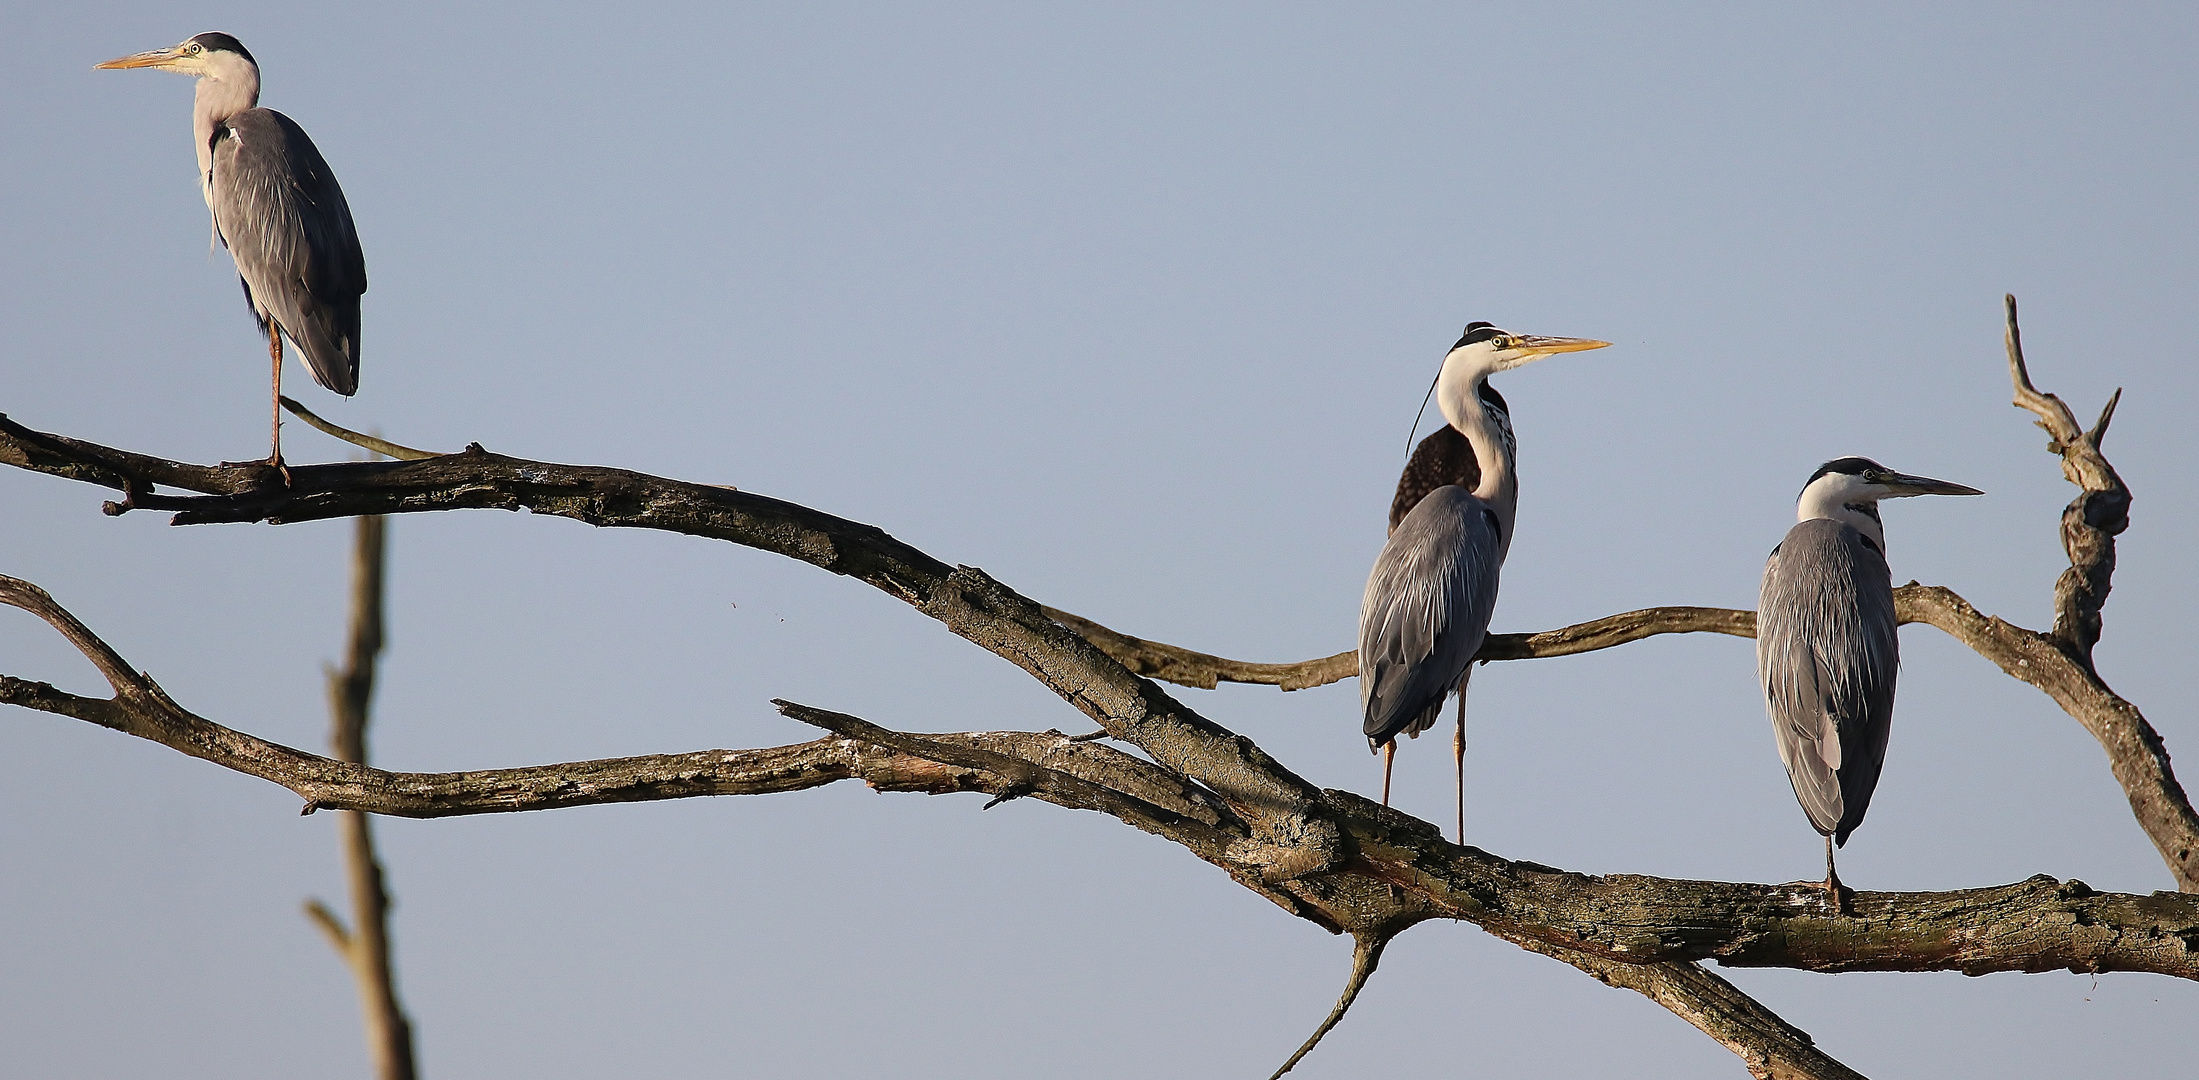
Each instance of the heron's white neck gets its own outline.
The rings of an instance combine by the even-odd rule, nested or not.
[[[1517,488],[1510,435],[1489,412],[1477,391],[1491,371],[1485,365],[1462,359],[1467,351],[1461,350],[1448,357],[1438,378],[1437,401],[1447,421],[1467,439],[1475,454],[1480,473],[1479,482],[1472,494],[1486,503],[1497,513],[1504,544],[1508,550],[1516,508]]]
[[[208,63],[198,74],[195,90],[193,126],[203,193],[211,206],[212,140],[217,128],[235,115],[256,106],[259,94],[259,74],[255,64],[227,52],[210,53]]]
[[[1829,473],[1811,482],[1802,492],[1797,504],[1797,520],[1829,519],[1850,525],[1871,539],[1883,556],[1885,550],[1884,530],[1877,511],[1878,493],[1867,490],[1858,477],[1840,473]]]

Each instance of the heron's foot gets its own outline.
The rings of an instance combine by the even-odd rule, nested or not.
[[[1852,900],[1855,892],[1843,885],[1835,874],[1829,874],[1826,881],[1814,884],[1826,890],[1830,903],[1837,914],[1847,915],[1852,913]]]
[[[249,474],[248,482],[243,486],[248,490],[258,491],[274,488],[287,488],[291,486],[292,475],[286,464],[279,458],[271,458],[236,461],[223,460],[217,463],[220,468],[244,471]]]
[[[1797,890],[1807,890],[1824,894],[1836,912],[1843,915],[1852,913],[1852,902],[1855,892],[1839,881],[1836,876],[1826,880],[1801,880],[1786,882],[1779,888]]]

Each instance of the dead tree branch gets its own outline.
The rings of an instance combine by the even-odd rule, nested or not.
[[[1292,663],[1260,663],[1234,660],[1124,634],[1086,618],[1048,606],[1043,611],[1059,624],[1074,630],[1134,672],[1175,684],[1210,690],[1221,682],[1278,686],[1286,692],[1335,683],[1358,675],[1356,650]],[[1480,662],[1548,658],[1595,651],[1666,634],[1709,632],[1744,637],[1755,636],[1755,612],[1703,607],[1662,607],[1626,612],[1558,629],[1536,633],[1489,634],[1475,660]]]
[[[2199,896],[2107,894],[2042,876],[2007,886],[1939,893],[1857,893],[1846,918],[1809,887],[1694,882],[1629,875],[1587,876],[1507,859],[1445,841],[1434,826],[1346,792],[1324,791],[1296,827],[1302,834],[1333,830],[1349,859],[1325,866],[1282,868],[1226,802],[1149,761],[1054,733],[907,735],[842,714],[782,703],[788,715],[848,734],[792,747],[636,757],[515,769],[442,773],[394,773],[281,747],[187,712],[33,585],[0,576],[0,600],[48,620],[108,674],[117,696],[92,700],[12,677],[0,677],[0,702],[87,719],[280,784],[308,799],[309,808],[359,809],[424,817],[799,789],[859,776],[884,789],[1009,793],[1106,814],[1179,843],[1301,916],[1336,930],[1397,930],[1431,917],[1466,919],[1506,936],[1627,964],[1714,959],[1733,966],[1779,966],[1809,970],[2142,971],[2199,980]]]
[[[1131,638],[1031,602],[972,567],[952,567],[872,527],[749,493],[604,468],[521,461],[481,450],[396,462],[296,466],[279,487],[265,468],[186,465],[29,430],[0,417],[0,462],[123,491],[105,511],[172,510],[174,523],[286,521],[466,508],[526,509],[603,526],[648,528],[728,540],[866,581],[1022,668],[1152,761],[1051,733],[907,735],[824,710],[782,707],[843,736],[790,747],[664,755],[468,773],[390,773],[270,744],[186,713],[34,587],[0,578],[0,599],[39,613],[92,658],[116,689],[114,699],[88,699],[0,676],[0,700],[101,723],[284,785],[317,806],[428,816],[791,790],[858,777],[883,790],[978,791],[1103,812],[1177,842],[1292,913],[1333,931],[1394,933],[1427,918],[1458,918],[1652,998],[1739,1052],[1759,1076],[1853,1077],[1796,1030],[1693,961],[1812,970],[2143,971],[2199,979],[2199,896],[2106,894],[2041,876],[2012,885],[1947,893],[1857,893],[1851,916],[1826,908],[1820,892],[1801,888],[1573,874],[1449,844],[1433,826],[1343,792],[1316,790],[1247,740],[1199,716],[1138,672],[1209,686],[1224,678],[1305,687],[1349,675],[1350,653],[1297,665],[1248,665]],[[2095,502],[2089,485],[2076,532],[2064,516],[2073,567],[2053,636],[1982,617],[1951,592],[1911,584],[1898,595],[1904,621],[1931,621],[2048,693],[2099,735],[2143,823],[2190,891],[2192,814],[2150,726],[2097,681],[2089,662],[2124,501]],[[1493,637],[1481,660],[1567,655],[1677,631],[1752,635],[1752,612],[1658,607],[1542,634]],[[2113,479],[2097,449],[2113,404],[2092,431],[2054,444],[2080,486]],[[2012,349],[2020,395],[2029,384]]]
[[[189,466],[30,431],[0,415],[0,462],[122,490],[127,497],[104,508],[114,515],[136,509],[173,510],[175,524],[259,521],[274,523],[452,509],[526,509],[606,527],[648,528],[725,540],[782,555],[864,581],[944,623],[950,630],[1015,663],[1109,732],[1223,797],[1272,845],[1320,843],[1293,832],[1319,791],[1255,746],[1214,724],[1044,615],[1037,605],[973,567],[952,567],[874,528],[770,497],[616,469],[533,462],[492,454],[475,445],[458,454],[420,460],[292,466],[288,486],[270,486],[266,468]],[[152,492],[157,484],[203,493],[180,497]]]
[[[1276,1080],[1288,1073],[1342,1020],[1377,967],[1382,953],[1393,935],[1375,931],[1367,931],[1354,934],[1354,950],[1352,966],[1345,988],[1329,1014],[1310,1036],[1269,1079]]]
[[[355,811],[340,811],[344,853],[354,924],[348,931],[339,917],[318,899],[307,902],[306,913],[328,936],[357,983],[370,1055],[376,1075],[384,1080],[412,1080],[418,1074],[411,1025],[397,997],[388,932],[389,899],[384,872],[374,846],[370,815]],[[383,645],[383,594],[386,519],[371,516],[358,519],[351,569],[351,618],[344,666],[327,672],[331,717],[331,744],[334,760],[363,765],[367,759],[365,738],[379,655]]]
[[[1507,938],[1522,947],[1567,962],[1610,986],[1637,991],[1681,1017],[1742,1058],[1750,1074],[1760,1080],[1863,1080],[1863,1076],[1818,1049],[1808,1034],[1788,1023],[1718,975],[1695,963],[1669,962],[1642,965],[1621,963],[1574,951],[1554,949],[1542,942]]]

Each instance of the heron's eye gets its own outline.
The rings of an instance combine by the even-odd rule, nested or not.
[[[203,47],[197,43],[192,43],[187,50],[190,55],[198,55],[202,53]]]

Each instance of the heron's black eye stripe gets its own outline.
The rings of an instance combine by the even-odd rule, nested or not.
[[[1509,336],[1489,323],[1482,321],[1475,321],[1467,326],[1458,342],[1452,347],[1455,349],[1466,345],[1485,341],[1496,340],[1500,341]]]

